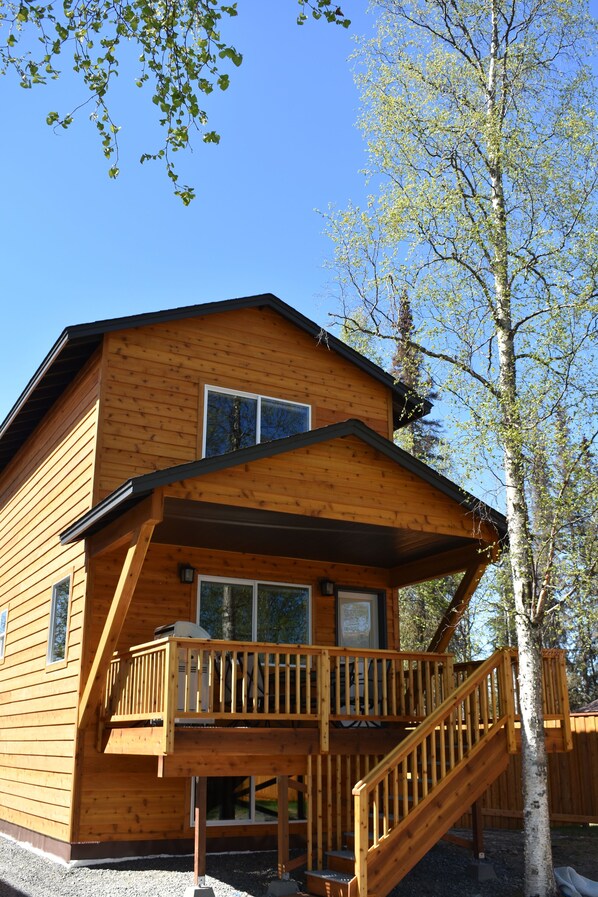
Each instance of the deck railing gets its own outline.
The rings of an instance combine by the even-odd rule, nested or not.
[[[108,674],[103,709],[103,726],[115,726],[144,721],[162,723],[164,731],[164,753],[173,751],[175,723],[253,722],[296,721],[319,725],[322,751],[328,750],[329,726],[376,725],[383,721],[419,723],[442,702],[453,687],[452,656],[444,654],[423,654],[299,645],[284,645],[216,640],[166,638],[135,647],[114,657]]]

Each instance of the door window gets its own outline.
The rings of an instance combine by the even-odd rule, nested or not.
[[[358,649],[376,649],[382,647],[381,630],[380,595],[376,593],[348,591],[338,591],[337,602],[337,638],[339,646]]]

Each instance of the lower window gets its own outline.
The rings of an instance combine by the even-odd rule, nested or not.
[[[208,777],[207,782],[207,823],[213,825],[227,823],[260,823],[277,821],[278,815],[278,788],[276,778],[263,776],[239,777]],[[289,790],[289,820],[305,819],[304,797],[302,793]],[[192,782],[191,811],[191,824],[194,825],[195,795],[195,778]]]

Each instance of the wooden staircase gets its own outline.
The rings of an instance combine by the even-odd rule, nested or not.
[[[354,831],[345,835],[345,849],[327,852],[325,869],[308,871],[306,882],[308,893],[325,897],[384,897],[434,845],[507,767],[510,753],[518,751],[516,724],[516,652],[503,649],[475,669],[437,709],[354,786]]]

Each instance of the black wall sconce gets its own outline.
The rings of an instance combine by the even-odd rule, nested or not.
[[[321,596],[326,597],[330,597],[334,596],[335,592],[335,584],[333,581],[326,579],[321,579],[319,582],[320,592]]]
[[[192,584],[194,581],[196,571],[194,567],[188,564],[179,564],[179,574],[180,582],[184,584]]]

